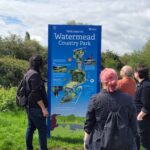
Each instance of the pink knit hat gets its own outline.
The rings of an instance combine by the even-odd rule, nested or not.
[[[105,69],[101,71],[100,78],[100,79],[102,83],[106,83],[114,81],[117,81],[118,79],[118,78],[117,74],[115,70],[111,68],[105,68]]]

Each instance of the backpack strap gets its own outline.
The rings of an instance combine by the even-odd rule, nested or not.
[[[30,69],[24,76],[25,81],[26,85],[27,91],[31,91],[30,90],[29,82],[28,82],[32,75],[37,74],[38,74],[38,72],[34,70]]]
[[[29,84],[29,79],[30,79],[32,75],[37,74],[38,74],[38,72],[34,70],[30,69],[24,76],[24,80],[26,88],[27,94],[27,98],[31,92]],[[27,107],[29,107],[29,101],[28,99],[28,103]]]

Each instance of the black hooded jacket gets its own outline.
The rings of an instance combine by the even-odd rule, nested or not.
[[[47,96],[44,84],[44,82],[41,76],[40,72],[33,69],[29,69],[25,75],[26,76],[27,76],[32,73],[33,75],[29,78],[28,85],[29,83],[30,92],[28,98],[29,108],[40,108],[38,104],[36,103],[41,100],[42,100],[46,108],[47,106],[48,108],[48,103]]]

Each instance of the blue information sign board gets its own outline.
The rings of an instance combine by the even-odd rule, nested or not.
[[[49,25],[48,36],[48,43],[49,41],[48,50],[48,87],[49,107],[49,111],[51,114],[59,114],[64,116],[72,114],[76,116],[85,116],[86,111],[89,100],[92,95],[100,90],[99,76],[101,59],[100,55],[101,47],[101,26],[83,25]]]

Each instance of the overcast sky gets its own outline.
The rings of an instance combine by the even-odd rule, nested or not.
[[[0,0],[0,35],[5,37],[9,33],[17,34],[23,37],[25,36],[25,32],[28,31],[30,34],[32,39],[35,39],[41,42],[41,44],[47,46],[48,41],[47,37],[48,31],[48,24],[66,24],[69,20],[74,20],[78,22],[95,25],[102,25],[102,50],[110,49],[119,54],[123,54],[125,53],[132,52],[132,50],[138,50],[142,48],[146,42],[150,37],[150,0]]]

